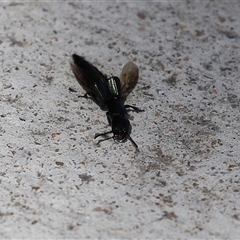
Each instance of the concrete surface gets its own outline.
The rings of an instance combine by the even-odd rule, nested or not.
[[[68,239],[93,238],[116,239],[124,238],[159,239],[239,239],[240,233],[240,159],[240,96],[240,44],[240,1],[216,1],[112,2],[108,1],[94,2],[38,2],[2,2],[0,6],[1,25],[0,54],[1,69],[0,96],[1,117],[0,134],[0,238],[35,238]],[[140,153],[136,153],[130,142],[116,144],[113,140],[105,141],[98,146],[93,134],[110,130],[105,114],[92,101],[77,97],[84,93],[71,72],[69,62],[72,53],[84,56],[108,76],[119,75],[124,64],[131,59],[140,67],[140,78],[137,86],[128,98],[127,103],[144,108],[144,113],[131,113],[132,137],[139,145]],[[70,92],[69,87],[78,91]]]

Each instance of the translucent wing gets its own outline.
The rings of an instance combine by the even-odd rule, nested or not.
[[[123,68],[120,76],[121,88],[121,98],[125,101],[130,92],[131,92],[136,85],[138,80],[139,74],[139,69],[136,64],[131,61],[126,64],[125,64]]]

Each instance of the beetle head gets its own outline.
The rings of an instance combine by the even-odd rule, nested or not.
[[[128,138],[130,133],[131,127],[129,120],[126,117],[119,115],[115,116],[114,116],[112,120],[112,131],[114,136],[113,137],[115,141],[120,142],[125,142]]]
[[[109,139],[112,138],[117,142],[124,142],[128,140],[130,140],[133,145],[138,152],[139,152],[138,146],[130,136],[131,130],[131,126],[129,121],[126,117],[119,115],[117,115],[113,117],[111,123],[112,127],[112,131],[99,134],[96,134],[95,137],[96,138],[100,136],[104,136],[110,133],[113,133],[113,136],[105,138],[105,139],[99,141],[98,143]]]

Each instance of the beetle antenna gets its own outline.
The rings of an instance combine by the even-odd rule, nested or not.
[[[128,138],[131,142],[132,144],[135,148],[137,152],[140,152],[138,148],[138,146],[133,139],[129,136],[128,137]]]

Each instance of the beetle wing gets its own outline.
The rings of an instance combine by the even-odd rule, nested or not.
[[[76,64],[72,62],[70,62],[70,65],[72,70],[74,74],[76,79],[78,82],[86,92],[89,92],[90,90],[87,84],[86,83],[84,76],[82,72]]]
[[[139,75],[139,69],[136,64],[131,61],[124,65],[124,66],[120,75],[121,89],[121,98],[125,101],[130,92],[133,90],[137,83]]]
[[[105,76],[95,67],[90,63],[83,58],[75,54],[72,55],[73,61],[74,62],[70,62],[71,67],[74,74],[77,80],[82,87],[86,92],[101,108],[105,108],[105,103],[106,101],[109,97],[110,93],[108,89],[107,80]]]

